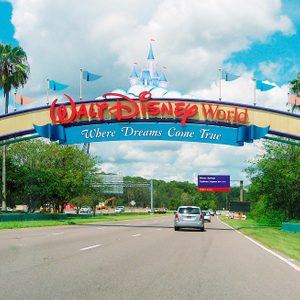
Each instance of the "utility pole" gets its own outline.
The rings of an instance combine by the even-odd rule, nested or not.
[[[244,193],[243,184],[243,180],[240,180],[240,202],[244,202]]]
[[[6,145],[3,145],[2,148],[2,211],[6,211]]]
[[[153,202],[153,181],[151,178],[150,183],[150,190],[151,204],[151,213],[154,213],[154,209],[153,205],[154,207]]]

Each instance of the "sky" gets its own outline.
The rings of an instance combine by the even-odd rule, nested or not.
[[[91,0],[87,1],[71,0],[28,0],[0,1],[0,43],[22,46],[27,54],[31,72],[28,82],[18,93],[36,100],[30,106],[46,105],[46,78],[70,85],[64,92],[79,100],[79,68],[104,76],[100,80],[85,83],[83,87],[83,99],[92,99],[118,88],[126,90],[130,87],[128,78],[134,62],[138,62],[137,69],[146,67],[150,39],[155,39],[152,43],[154,54],[160,66],[166,66],[165,73],[169,83],[169,90],[175,90],[183,94],[189,94],[201,99],[218,99],[218,68],[240,76],[237,80],[222,83],[222,101],[253,104],[253,77],[277,86],[269,91],[256,93],[258,106],[266,107],[286,111],[288,84],[299,72],[300,58],[300,0],[253,0],[249,1],[235,0],[154,0],[150,1],[132,0]],[[231,179],[249,181],[244,170],[262,150],[261,140],[239,147],[196,143],[147,141],[92,143],[91,154],[100,156],[101,168],[104,172],[158,179],[196,182],[198,175],[230,175]],[[61,97],[63,92],[52,92],[49,99]],[[0,113],[4,112],[2,100],[0,106]]]

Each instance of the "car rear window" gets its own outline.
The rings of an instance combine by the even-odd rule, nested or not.
[[[184,208],[179,208],[179,213],[182,214],[200,214],[200,210],[199,208],[191,207],[188,207]]]

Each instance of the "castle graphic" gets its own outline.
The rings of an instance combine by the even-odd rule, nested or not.
[[[180,99],[184,98],[189,99],[194,99],[195,97],[188,94],[182,94],[181,92],[174,90],[169,90],[170,86],[164,71],[165,67],[160,68],[155,58],[152,45],[150,42],[149,49],[147,59],[147,66],[138,71],[137,63],[134,63],[132,69],[128,78],[130,86],[127,90],[125,90],[118,88],[110,92],[127,95],[134,98],[138,97],[141,92],[146,91],[150,91],[153,98],[167,98]],[[101,96],[95,99],[101,99]]]
[[[166,89],[167,89],[168,85],[168,82],[165,73],[156,66],[158,66],[153,53],[152,45],[150,42],[150,45],[147,60],[147,67],[142,69],[139,73],[136,68],[136,62],[133,66],[132,70],[130,74],[129,79],[130,86],[141,85],[147,87],[149,86],[154,87],[160,87]]]

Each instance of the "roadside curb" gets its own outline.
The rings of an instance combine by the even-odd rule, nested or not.
[[[297,265],[293,263],[288,259],[282,256],[270,249],[253,239],[249,237],[241,232],[237,230],[231,226],[220,220],[219,216],[218,219],[218,220],[223,224],[233,230],[237,233],[241,235],[253,243],[269,253],[276,257],[290,266],[297,271],[300,272],[300,265]]]

